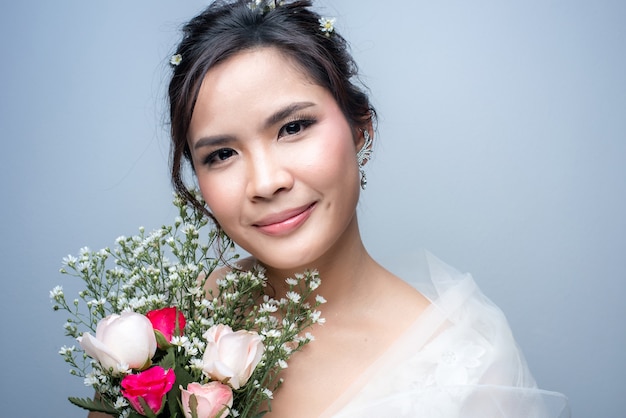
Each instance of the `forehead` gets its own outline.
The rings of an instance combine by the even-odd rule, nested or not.
[[[211,68],[206,74],[201,85],[193,113],[190,127],[193,132],[195,125],[219,122],[226,117],[235,113],[244,116],[260,116],[264,113],[273,112],[275,107],[280,107],[295,101],[310,101],[319,102],[328,100],[331,95],[326,89],[312,82],[309,76],[294,59],[274,48],[264,47],[240,52]]]
[[[295,59],[273,47],[260,47],[239,52],[208,70],[201,85],[201,91],[210,89],[216,92],[238,90],[255,90],[254,86],[262,87],[260,83],[267,82],[277,85],[292,83],[307,85],[315,84],[308,73]]]

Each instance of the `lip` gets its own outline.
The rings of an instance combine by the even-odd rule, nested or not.
[[[262,232],[268,235],[277,236],[289,234],[303,224],[309,217],[313,211],[316,205],[315,201],[314,203],[276,213],[265,217],[253,224],[253,226],[257,228]]]

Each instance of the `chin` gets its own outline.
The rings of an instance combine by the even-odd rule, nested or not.
[[[289,275],[296,273],[303,272],[308,269],[309,270],[316,269],[319,263],[320,258],[313,255],[317,253],[314,250],[300,249],[296,252],[292,251],[284,251],[279,248],[275,248],[269,255],[266,251],[256,254],[252,253],[257,260],[268,269],[282,271]]]

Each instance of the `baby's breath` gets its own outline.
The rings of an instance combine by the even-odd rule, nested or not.
[[[272,298],[264,293],[268,287],[264,269],[259,265],[246,272],[236,267],[216,281],[217,289],[206,291],[205,282],[218,266],[221,259],[211,253],[210,248],[232,248],[231,240],[207,226],[208,218],[186,205],[182,199],[174,197],[178,213],[172,225],[166,225],[150,232],[141,226],[137,235],[116,237],[114,247],[92,251],[87,246],[80,249],[77,256],[69,255],[63,258],[61,273],[80,278],[86,284],[75,299],[67,299],[62,286],[55,286],[49,293],[54,309],[67,311],[70,316],[63,326],[67,335],[75,339],[85,332],[95,333],[98,323],[108,315],[131,311],[144,314],[152,310],[174,306],[182,311],[187,321],[183,336],[172,336],[168,346],[175,359],[155,358],[157,362],[174,361],[173,367],[180,367],[195,382],[206,383],[210,379],[203,370],[203,354],[207,345],[203,336],[208,328],[217,324],[227,325],[235,329],[257,332],[262,337],[265,351],[248,384],[234,392],[234,403],[228,416],[257,417],[260,405],[268,406],[282,380],[279,372],[288,367],[287,359],[314,338],[304,331],[314,324],[324,322],[317,307],[325,302],[325,298],[313,293],[320,285],[318,272],[305,272],[285,280],[289,290],[282,297]],[[83,378],[84,383],[100,394],[101,401],[116,410],[119,417],[135,416],[129,402],[119,393],[122,376],[133,372],[127,364],[118,364],[109,370],[103,370],[98,362],[87,357],[82,348],[74,346],[62,346],[59,353],[70,366],[70,373]],[[228,253],[226,263],[233,267],[238,257],[237,253]]]

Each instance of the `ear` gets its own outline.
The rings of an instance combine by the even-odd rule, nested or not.
[[[365,154],[369,156],[370,153],[373,146],[373,142],[375,133],[373,128],[373,124],[371,118],[367,122],[367,123],[360,127],[356,128],[355,133],[355,143],[356,151],[359,152],[365,145],[370,151]],[[366,144],[366,135],[370,136],[369,137],[369,142],[370,143]],[[364,165],[369,161],[369,158],[364,159]]]

